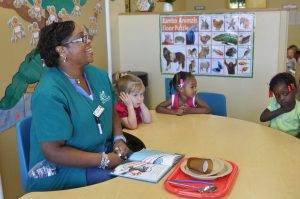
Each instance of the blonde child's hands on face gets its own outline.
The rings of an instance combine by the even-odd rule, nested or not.
[[[130,97],[127,93],[123,92],[121,92],[119,98],[120,96],[120,98],[124,104],[128,107],[134,106],[133,105],[132,101]]]

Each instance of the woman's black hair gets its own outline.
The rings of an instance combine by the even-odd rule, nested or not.
[[[288,86],[292,84],[293,83],[296,87],[296,84],[294,76],[289,73],[285,72],[281,73],[279,73],[272,78],[269,85],[269,89],[272,91],[275,91],[273,90],[276,85],[283,83],[287,85]]]
[[[177,73],[176,73],[173,78],[170,82],[169,85],[170,89],[169,90],[171,96],[172,92],[172,85],[177,91],[179,87],[180,79],[181,79],[185,82],[187,78],[191,77],[194,75],[190,72],[187,72],[181,71]]]
[[[59,54],[57,53],[55,48],[58,46],[63,45],[63,41],[64,43],[72,34],[75,28],[75,24],[74,21],[65,21],[63,22],[55,22],[49,25],[44,27],[40,32],[40,36],[39,41],[37,45],[37,53],[39,53],[45,64],[49,67],[53,67],[58,66]]]

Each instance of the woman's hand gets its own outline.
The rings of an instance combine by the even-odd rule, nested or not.
[[[114,151],[120,154],[122,158],[123,157],[127,156],[127,155],[130,151],[130,150],[126,144],[121,140],[119,140],[115,142],[114,145]]]
[[[128,107],[133,107],[133,105],[132,100],[131,100],[129,95],[127,93],[123,92],[121,92],[119,98],[120,96],[120,98],[124,104]]]
[[[121,157],[117,156],[119,155],[113,152],[112,152],[107,154],[108,156],[109,161],[110,161],[108,165],[108,168],[113,168],[117,166],[118,165],[123,162],[123,158],[122,160]]]

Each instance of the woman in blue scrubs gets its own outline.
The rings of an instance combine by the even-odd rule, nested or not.
[[[93,60],[92,46],[87,34],[76,24],[72,21],[52,23],[41,30],[37,51],[48,67],[48,70],[43,75],[32,97],[32,118],[30,144],[30,159],[27,191],[42,191],[68,189],[96,183],[110,179],[110,169],[121,163],[129,151],[126,145],[126,140],[122,134],[120,120],[113,107],[115,102],[114,95],[107,73],[100,69],[89,65]],[[112,151],[117,148],[117,153]]]

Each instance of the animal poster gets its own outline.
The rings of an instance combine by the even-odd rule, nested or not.
[[[160,15],[160,42],[161,70],[162,74],[174,74],[180,71],[185,71],[193,73],[195,75],[218,76],[243,77],[253,77],[253,53],[255,18],[255,13],[207,13],[198,15]]]

